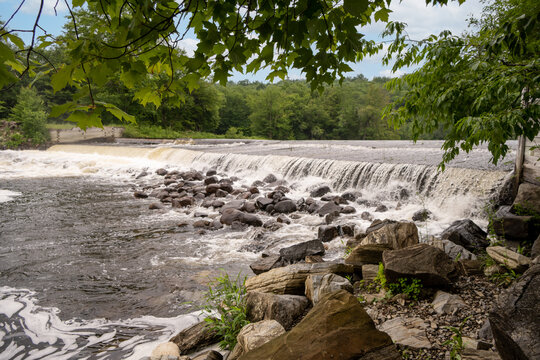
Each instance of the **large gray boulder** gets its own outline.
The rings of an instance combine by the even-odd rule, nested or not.
[[[536,230],[537,223],[538,221],[532,216],[517,215],[510,212],[510,206],[503,206],[496,212],[493,224],[493,228],[496,234],[508,240],[522,241],[527,240],[533,240],[538,234]]]
[[[528,268],[531,263],[531,259],[525,256],[501,246],[493,246],[486,249],[488,255],[499,264],[503,265],[515,271],[519,272],[523,272]]]
[[[417,244],[419,243],[418,230],[415,224],[411,222],[386,222],[382,226],[370,231],[361,241],[360,245],[377,244],[385,245],[393,249],[400,249]]]
[[[259,227],[263,225],[262,221],[257,216],[252,214],[248,214],[233,208],[228,208],[223,211],[220,220],[221,224],[232,225],[234,221],[253,226]]]
[[[365,245],[359,245],[353,248],[345,260],[345,263],[355,265],[375,264],[379,264],[382,260],[382,255],[385,250],[390,250],[391,248],[389,244],[369,244]]]
[[[327,215],[328,214],[339,213],[341,212],[343,208],[339,205],[338,205],[333,201],[329,201],[317,210],[317,213],[321,216]]]
[[[284,248],[280,249],[279,253],[284,262],[290,264],[298,262],[305,259],[306,256],[319,255],[325,255],[325,249],[321,241],[321,240],[316,239],[297,244]]]
[[[279,295],[257,292],[248,292],[245,298],[248,321],[255,322],[263,320],[275,320],[281,324],[286,330],[290,329],[304,313],[309,304],[309,300],[305,296],[291,295]]]
[[[283,200],[276,203],[274,207],[274,211],[278,213],[289,213],[293,212],[297,210],[296,203],[292,200],[286,199],[288,200]]]
[[[389,282],[396,282],[400,278],[419,278],[424,286],[433,287],[449,287],[452,281],[458,274],[458,268],[453,260],[441,250],[429,245],[423,243],[397,250],[388,250],[383,253],[383,260],[385,276]]]
[[[286,265],[280,255],[272,255],[265,257],[261,258],[250,264],[250,267],[256,275],[263,273],[272,269],[280,267]]]
[[[183,330],[177,335],[169,340],[177,345],[181,354],[186,354],[200,350],[214,343],[218,342],[220,338],[216,331],[214,331],[207,327],[207,324],[204,320]]]
[[[519,278],[514,285],[509,288],[500,295],[489,317],[494,340],[499,354],[503,360],[526,360],[540,359],[540,264],[534,265]]]
[[[319,186],[310,192],[310,197],[320,197],[330,192],[331,192],[331,190],[329,186],[325,185],[320,185],[322,186]]]
[[[349,359],[396,360],[401,358],[390,336],[376,329],[372,320],[357,299],[351,294],[343,290],[339,290],[323,297],[313,308],[302,321],[290,331],[272,340],[240,357],[241,360],[308,360],[331,359]]]
[[[353,287],[350,281],[345,278],[335,274],[327,274],[323,275],[310,275],[306,278],[305,289],[305,293],[307,298],[314,304],[315,304],[326,294],[342,289],[347,291],[353,294]]]
[[[427,325],[425,321],[419,318],[409,318],[399,317],[383,322],[378,328],[379,330],[388,334],[396,344],[403,345],[414,348],[425,348],[430,349],[432,346],[426,335],[426,331]]]
[[[446,239],[464,247],[468,250],[474,252],[485,249],[489,245],[489,241],[487,238],[487,233],[480,228],[472,221],[468,219],[458,220],[454,222],[446,229],[441,233],[440,237],[443,241]]]
[[[540,186],[538,186],[533,184],[525,183],[520,184],[520,185],[512,206],[512,212],[517,213],[524,210],[535,213],[540,214]]]

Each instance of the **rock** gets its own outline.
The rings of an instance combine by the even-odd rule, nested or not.
[[[282,200],[275,204],[274,208],[274,212],[275,211],[279,213],[289,213],[293,212],[297,210],[295,202],[291,200]]]
[[[388,211],[388,210],[387,206],[386,206],[382,204],[378,205],[374,211],[377,212],[384,212]]]
[[[318,228],[318,239],[323,242],[327,242],[330,241],[339,236],[338,226],[328,225],[323,225]]]
[[[304,313],[309,304],[309,300],[305,296],[289,295],[279,295],[257,292],[248,292],[245,296],[247,317],[250,322],[255,322],[263,320],[275,320],[281,324],[288,331]]]
[[[454,315],[458,311],[466,306],[461,297],[457,295],[450,294],[442,291],[437,291],[435,295],[434,299],[431,305],[432,305],[437,314],[441,315],[443,314],[450,315]]]
[[[287,263],[291,264],[305,259],[306,256],[315,255],[324,255],[325,251],[323,244],[319,239],[304,242],[280,249],[279,253],[282,259]]]
[[[350,206],[345,206],[341,211],[341,213],[346,214],[351,214],[356,213],[356,209],[354,207]]]
[[[329,186],[325,185],[322,185],[315,188],[315,189],[310,192],[310,197],[321,197],[326,194],[330,192],[331,192],[331,190]]]
[[[358,192],[349,191],[344,193],[340,196],[344,199],[348,201],[354,202],[357,198],[361,196],[361,194],[362,193]]]
[[[499,264],[506,266],[511,269],[517,272],[522,272],[526,270],[529,266],[531,262],[531,259],[525,256],[512,251],[504,247],[500,246],[491,246],[486,249],[489,256]]]
[[[148,172],[147,172],[143,170],[143,171],[138,174],[135,178],[135,179],[139,179],[148,175]]]
[[[462,246],[456,244],[449,240],[442,240],[443,249],[445,253],[449,255],[452,259],[474,260],[478,257],[466,249]]]
[[[395,250],[388,250],[383,252],[383,260],[385,276],[389,282],[396,282],[400,278],[417,278],[421,280],[423,285],[429,287],[447,287],[451,284],[451,280],[457,276],[457,270],[456,263],[441,250],[426,244],[418,244],[403,249]]]
[[[461,351],[461,360],[499,360],[501,359],[498,354],[492,351],[482,350],[478,350],[467,348],[466,348]]]
[[[174,184],[178,181],[175,179],[165,179],[167,180],[163,180],[165,181],[163,182],[165,186],[168,186],[172,184]]]
[[[533,216],[520,216],[510,213],[510,206],[501,206],[495,215],[495,219],[493,221],[493,229],[496,235],[503,237],[508,240],[522,241],[525,240],[533,240],[538,234],[536,229],[538,220],[537,222]]]
[[[334,274],[326,274],[324,275],[310,275],[306,278],[305,287],[305,293],[307,298],[314,304],[315,304],[326,294],[339,290],[345,290],[351,293],[353,292],[353,287],[349,280],[338,275]]]
[[[317,212],[320,216],[323,216],[335,212],[340,213],[342,209],[342,207],[336,204],[333,201],[329,201],[331,202],[328,202],[318,209]]]
[[[375,264],[379,264],[382,260],[382,255],[385,250],[392,249],[388,244],[368,244],[366,245],[359,245],[352,249],[352,250],[345,260],[345,263],[355,265]]]
[[[378,329],[388,334],[392,339],[394,343],[407,346],[418,349],[421,348],[425,348],[430,349],[432,346],[426,335],[426,330],[427,324],[421,318],[405,318],[399,317],[387,321],[381,324]]]
[[[152,203],[149,205],[149,209],[151,210],[155,210],[162,209],[165,207],[160,203]]]
[[[220,208],[225,205],[224,201],[220,200],[214,200],[212,203],[212,207],[216,208]]]
[[[206,185],[213,184],[217,184],[218,182],[218,178],[215,176],[210,176],[204,179],[204,184]]]
[[[276,220],[278,223],[289,224],[291,223],[291,220],[285,215],[282,214],[278,216]]]
[[[539,256],[540,256],[540,235],[539,235],[533,244],[532,248],[531,249],[531,258],[534,259]]]
[[[262,180],[266,183],[272,183],[277,181],[278,180],[276,176],[272,174],[269,174]]]
[[[370,264],[366,265],[362,265],[362,280],[366,281],[370,281],[374,280],[377,276],[379,267],[379,265],[375,265]]]
[[[222,213],[220,220],[222,224],[231,225],[235,222],[239,222],[240,223],[258,227],[263,225],[261,220],[255,215],[251,214],[247,214],[241,211],[231,208],[225,209]]]
[[[235,209],[240,211],[244,210],[245,200],[232,200],[222,206],[220,212],[226,211],[224,210],[226,209]]]
[[[325,223],[328,225],[332,223],[335,219],[339,217],[339,213],[336,211],[337,212],[330,213],[325,216]]]
[[[219,230],[219,229],[223,228],[223,224],[221,223],[219,219],[214,219],[212,222],[212,226],[215,230]]]
[[[467,218],[463,220],[458,220],[454,222],[446,229],[441,233],[440,237],[443,241],[446,239],[464,247],[469,251],[473,252],[485,249],[489,245],[489,241],[487,239],[487,234],[473,222]]]
[[[240,331],[237,337],[238,342],[237,344],[227,359],[230,360],[236,360],[243,354],[257,348],[280,335],[285,333],[284,327],[274,320],[265,320],[254,323],[251,323],[243,327]]]
[[[401,358],[388,335],[376,329],[372,320],[355,297],[346,291],[341,290],[325,295],[314,307],[301,322],[288,332],[252,351],[241,357],[242,360],[306,360],[333,359],[345,359],[396,360]]]
[[[208,350],[210,351],[207,351],[197,355],[190,360],[223,360],[223,356],[218,351],[212,350]]]
[[[362,220],[373,221],[373,214],[372,216],[369,212],[365,211],[363,213],[362,211],[361,218]]]
[[[340,263],[325,262],[323,263],[315,263],[311,264],[303,263],[295,264],[283,267],[275,268],[246,280],[246,290],[280,294],[304,295],[305,285],[305,281],[308,275],[322,275],[330,273],[342,274],[353,274],[354,270],[353,266]]]
[[[163,357],[172,357],[177,358],[180,356],[180,352],[179,348],[175,343],[171,342],[165,342],[167,343],[162,343],[157,346],[152,352],[151,357],[152,360],[156,359],[160,359]]]
[[[200,350],[216,342],[220,341],[220,337],[218,333],[207,327],[207,324],[204,320],[183,330],[177,335],[169,340],[177,345],[181,354],[186,354]]]
[[[211,222],[208,220],[201,219],[196,221],[192,224],[194,228],[203,228],[211,225]]]
[[[309,255],[305,257],[305,262],[308,263],[320,263],[324,262],[324,261],[321,255]]]
[[[220,189],[228,193],[232,193],[234,190],[231,183],[227,182],[220,182]]]
[[[524,210],[538,214],[540,214],[540,187],[536,185],[527,183],[521,183],[518,189],[518,191],[513,203],[512,208],[512,212],[516,213],[520,212]]]
[[[140,191],[135,191],[133,194],[135,198],[148,198],[148,194],[144,193],[146,192]]]
[[[228,194],[229,193],[225,191],[220,188],[216,190],[215,195],[217,197],[226,197]]]
[[[384,244],[393,249],[400,249],[417,244],[419,243],[418,230],[415,224],[411,222],[386,222],[383,226],[375,230],[369,231],[373,226],[366,230],[367,235],[361,242],[362,245],[373,244]]]
[[[220,191],[220,185],[216,183],[213,183],[206,186],[205,191],[208,194],[215,194],[219,189]]]
[[[191,197],[183,197],[181,198],[176,198],[172,200],[172,207],[183,207],[192,206],[194,202],[193,198]]]
[[[257,275],[275,268],[281,267],[285,265],[284,261],[282,260],[280,255],[270,255],[272,256],[265,257],[258,260],[251,264],[250,263],[250,267],[255,274]]]
[[[486,277],[490,277],[496,274],[498,274],[502,272],[502,267],[497,264],[493,264],[484,268],[483,272]]]
[[[540,359],[540,327],[540,265],[534,265],[527,271],[509,288],[500,294],[494,308],[489,314],[489,318],[496,347],[500,355],[503,360],[512,359]]]
[[[257,207],[260,209],[264,210],[267,206],[273,203],[273,200],[269,198],[265,197],[258,197],[255,202]]]
[[[259,227],[263,225],[263,223],[260,219],[260,218],[255,215],[251,214],[244,214],[241,221],[241,222],[248,225],[256,227]]]
[[[215,169],[210,169],[206,172],[206,176],[209,177],[216,175],[217,175],[217,170]]]
[[[158,168],[160,169],[157,169],[155,173],[158,175],[163,176],[167,175],[167,170],[163,168]]]
[[[463,259],[465,260],[459,260],[458,263],[460,267],[460,271],[466,276],[483,274],[483,262],[480,260],[469,260]]]
[[[478,332],[478,338],[482,340],[484,340],[490,342],[493,340],[493,336],[490,323],[488,318],[484,323]]]
[[[422,209],[417,211],[413,214],[412,219],[414,221],[424,222],[432,217],[432,212],[426,209]]]

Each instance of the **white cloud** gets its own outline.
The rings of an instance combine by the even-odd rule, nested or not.
[[[191,57],[195,54],[194,53],[197,48],[199,40],[190,38],[186,38],[184,39],[179,41],[177,46],[185,51],[187,56]]]
[[[66,12],[67,8],[63,0],[44,0],[43,8],[42,10],[42,14],[49,15],[55,15],[55,6],[56,8],[56,14],[60,15]],[[37,15],[40,7],[41,0],[26,0],[21,9],[21,11],[28,14]]]
[[[396,72],[394,72],[390,69],[384,69],[379,72],[379,75],[382,77],[387,77],[392,78],[399,77],[407,73],[401,70],[397,70]]]

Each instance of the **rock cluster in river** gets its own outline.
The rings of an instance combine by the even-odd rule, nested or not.
[[[236,347],[224,355],[229,359],[389,359],[412,358],[448,359],[454,329],[459,329],[464,349],[460,350],[462,359],[540,359],[540,247],[538,235],[527,246],[536,257],[527,257],[510,246],[493,245],[486,233],[469,219],[455,221],[437,238],[431,239],[430,243],[420,243],[416,223],[407,221],[375,220],[363,233],[348,224],[333,225],[331,221],[345,211],[347,201],[358,201],[358,195],[350,192],[335,197],[327,185],[314,189],[309,199],[290,199],[284,182],[271,175],[249,188],[235,188],[231,179],[219,179],[214,172],[204,176],[198,172],[176,173],[159,171],[167,179],[176,180],[165,185],[171,190],[154,190],[152,195],[160,198],[161,204],[176,203],[178,207],[202,203],[221,210],[220,224],[232,226],[270,226],[287,223],[286,214],[302,211],[323,215],[329,224],[319,227],[318,238],[280,249],[277,253],[266,253],[250,266],[255,275],[246,281],[246,305],[249,324],[240,331]],[[210,359],[223,359],[223,354],[214,350],[197,351],[218,340],[200,323],[185,330],[173,338],[163,348],[170,352],[153,354],[153,359]],[[324,262],[325,243],[339,236],[347,238],[348,256],[342,261]],[[389,283],[415,284],[412,280],[421,283],[418,293],[404,291],[392,294]],[[255,221],[257,213],[264,213],[278,217],[271,225]],[[414,221],[425,222],[432,215],[424,210]],[[266,186],[273,188],[263,195],[261,189]],[[535,229],[527,227],[527,240]],[[511,286],[507,290],[493,282]]]

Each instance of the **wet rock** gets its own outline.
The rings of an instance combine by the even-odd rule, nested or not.
[[[149,209],[152,210],[157,210],[162,209],[165,207],[160,203],[152,203],[149,205]]]
[[[206,172],[206,176],[209,177],[211,177],[217,175],[217,173],[216,169],[210,169]]]
[[[381,205],[378,205],[374,211],[377,212],[384,212],[388,211],[387,205],[386,207],[384,204],[379,204]]]
[[[177,345],[181,354],[186,354],[200,350],[210,345],[219,341],[220,337],[218,333],[208,327],[206,321],[202,321],[183,330],[177,335],[169,340]]]
[[[356,209],[354,207],[350,206],[346,206],[342,209],[341,213],[345,214],[349,214],[356,213]]]
[[[205,185],[216,184],[218,183],[218,178],[215,176],[211,176],[204,179],[204,183]]]
[[[232,208],[228,208],[223,211],[220,220],[222,224],[231,225],[236,221],[237,222],[253,226],[262,226],[262,222],[256,215],[248,214],[238,210]]]
[[[148,194],[144,193],[146,192],[140,191],[135,191],[133,194],[135,198],[148,198]]]
[[[265,210],[267,206],[273,204],[273,200],[269,198],[265,197],[258,197],[255,202],[256,206],[260,209]]]
[[[395,250],[388,250],[383,253],[383,260],[385,275],[388,282],[396,282],[400,278],[417,278],[421,280],[423,285],[429,287],[448,287],[457,275],[457,268],[455,262],[442,251],[432,246],[425,244],[417,244],[403,249]]]
[[[335,212],[340,213],[342,209],[342,207],[336,204],[332,201],[330,201],[318,209],[317,212],[320,216],[323,216]],[[309,207],[308,210],[309,212]]]
[[[432,212],[426,209],[422,209],[417,211],[413,214],[412,219],[413,221],[424,222],[432,217]]]
[[[310,197],[321,197],[326,194],[330,192],[332,192],[331,191],[330,187],[326,185],[321,185],[323,186],[319,186],[310,192]]]
[[[236,360],[243,354],[247,353],[252,350],[257,348],[280,335],[285,333],[285,330],[281,324],[274,320],[265,320],[254,323],[251,323],[243,327],[240,331],[237,337],[238,342],[228,358],[228,360]]]
[[[453,315],[461,309],[465,308],[466,306],[461,297],[457,295],[450,294],[442,291],[437,291],[437,292],[431,305],[432,305],[436,313],[440,315],[444,314],[449,315]]]
[[[163,182],[165,186],[168,186],[176,183],[177,182],[176,179],[165,179],[167,180],[163,180],[165,181]]]
[[[232,193],[234,190],[231,184],[227,182],[223,182],[225,183],[220,183],[220,189],[228,193]]]
[[[373,214],[372,216],[369,212],[365,211],[363,213],[362,211],[361,218],[362,220],[373,221]]]
[[[156,174],[162,176],[168,175],[166,174],[168,173],[166,169],[162,168],[160,168],[156,170]]]
[[[274,205],[274,211],[275,211],[279,213],[289,213],[293,212],[297,210],[295,202],[291,200],[283,200]]]
[[[345,278],[335,274],[326,274],[324,275],[310,275],[306,278],[305,287],[305,293],[307,298],[315,305],[324,295],[341,289],[352,293],[353,289],[352,284]]]
[[[323,242],[327,242],[330,241],[339,236],[339,231],[337,226],[329,225],[323,225],[318,228],[318,239]]]
[[[216,183],[213,183],[206,186],[205,191],[208,194],[214,194],[220,189],[220,185]]]
[[[177,358],[180,356],[180,352],[179,348],[175,343],[171,342],[166,342],[168,343],[162,343],[157,346],[152,352],[151,357],[152,360],[155,359],[160,359],[163,357],[170,357]]]
[[[285,226],[284,225],[283,223],[280,223],[272,219],[264,223],[263,227],[273,232],[278,230]]]
[[[357,198],[361,197],[361,193],[359,192],[353,191],[349,191],[344,193],[340,196],[344,199],[348,201],[354,202]]]
[[[183,207],[192,206],[194,202],[194,201],[192,197],[184,197],[180,198],[176,198],[172,200],[172,206],[175,207]]]
[[[378,329],[388,334],[396,344],[403,345],[418,349],[421,348],[425,348],[430,349],[432,346],[426,335],[427,324],[421,318],[407,318],[399,317],[387,321],[380,325]]]
[[[503,360],[512,359],[536,359],[540,358],[540,316],[540,265],[534,265],[526,272],[509,288],[500,295],[489,317],[495,344],[500,356]]]
[[[245,200],[232,200],[222,206],[220,210],[221,213],[227,209],[233,209],[241,211],[245,209],[244,208]]]
[[[328,214],[325,216],[325,223],[329,225],[330,224],[336,219],[339,217],[339,213],[337,212],[333,212]]]
[[[305,262],[308,263],[320,263],[324,262],[324,261],[321,255],[309,255],[305,257]]]
[[[280,249],[279,253],[282,259],[289,264],[304,260],[306,256],[315,255],[324,255],[325,251],[323,244],[319,239],[304,242]]]
[[[368,234],[375,231],[380,229],[388,225],[395,224],[397,224],[397,221],[393,220],[385,219],[383,220],[375,219],[366,230],[366,234]]]
[[[208,220],[206,220],[200,219],[202,220],[198,220],[193,223],[193,227],[196,228],[202,228],[210,226],[213,223]]]
[[[385,221],[371,226],[366,231],[367,235],[363,239],[361,243],[362,245],[373,244],[385,244],[394,249],[399,249],[418,244],[419,240],[418,235],[418,230],[415,224],[411,222],[401,222]]]
[[[269,174],[262,180],[266,183],[272,183],[277,181],[278,180],[276,176],[272,174]]]
[[[223,224],[221,223],[219,219],[215,219],[213,220],[211,225],[213,229],[218,230],[222,228],[223,228]]]
[[[285,264],[280,255],[272,255],[259,259],[250,265],[251,270],[257,275],[268,271],[272,269],[284,266]]]
[[[347,236],[351,237],[354,236],[355,232],[355,225],[353,224],[345,224],[341,225],[338,225],[338,228],[341,236]]]
[[[248,292],[245,297],[247,318],[251,322],[255,322],[263,320],[275,320],[281,324],[288,331],[304,313],[309,304],[309,300],[305,296],[291,295],[279,295],[257,292]]]
[[[302,321],[290,331],[249,352],[243,356],[241,360],[259,360],[263,359],[286,360],[312,360],[321,359],[321,354],[330,359],[356,359],[361,353],[363,358],[374,360],[396,360],[401,358],[388,335],[377,330],[369,316],[355,297],[346,291],[341,290],[327,295],[320,300]]]
[[[320,275],[330,273],[335,273],[340,275],[353,274],[354,270],[354,266],[338,263],[324,262],[326,263],[315,263],[313,264],[301,263],[273,269],[253,277],[247,279],[246,284],[247,291],[255,291],[281,294],[304,295],[305,287],[305,280],[309,274]]]
[[[220,188],[221,189],[219,189],[215,192],[215,196],[218,197],[225,197],[229,194],[228,193]]]
[[[286,215],[280,214],[276,219],[276,220],[278,223],[289,224],[291,223],[291,221]]]
[[[503,206],[496,212],[493,224],[493,229],[496,234],[508,240],[522,241],[525,240],[533,240],[538,234],[536,229],[538,221],[535,220],[533,216],[520,216],[510,213],[510,206]]]
[[[473,252],[485,249],[489,244],[486,233],[472,221],[468,219],[458,220],[452,223],[448,228],[443,231],[440,236],[442,240],[446,239],[464,247],[469,251]]]
[[[504,247],[500,246],[491,246],[486,249],[489,256],[499,264],[504,265],[517,272],[522,272],[528,268],[531,263],[531,259],[525,256],[512,251]]]
[[[390,244],[367,244],[365,245],[359,245],[352,249],[352,250],[345,260],[345,263],[359,266],[367,264],[379,264],[382,260],[383,251],[391,249]]]
[[[259,217],[255,216],[257,215],[249,214],[245,214],[244,212],[244,214],[241,221],[243,223],[251,226],[258,227],[262,226],[263,224]]]
[[[255,181],[250,185],[253,187],[261,187],[265,186],[265,183],[263,181],[257,180]]]
[[[256,212],[257,208],[256,209],[255,202],[253,201],[246,201],[244,204],[244,211],[249,212],[247,213],[252,213]]]
[[[138,174],[135,178],[135,179],[139,179],[148,175],[148,172],[147,172],[143,170],[143,171]]]

